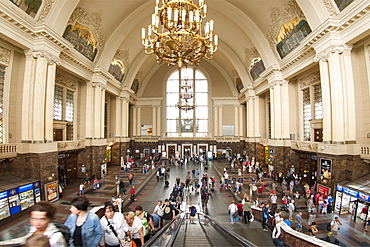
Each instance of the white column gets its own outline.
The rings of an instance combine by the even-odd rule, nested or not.
[[[122,124],[123,126],[122,118],[123,112],[122,105],[122,101],[123,101],[122,97],[115,97],[115,125],[114,123],[115,129],[115,137],[122,137]]]
[[[124,97],[122,97],[121,106],[122,110],[121,119],[122,124],[121,127],[122,128],[121,131],[122,137],[128,137],[129,133],[128,134],[129,118],[129,99]]]
[[[101,96],[100,101],[101,99],[101,104],[100,113],[101,111],[100,118],[100,123],[101,121],[100,128],[100,138],[105,138],[104,133],[105,125],[104,127],[105,111],[105,88],[103,87],[101,87]],[[109,136],[109,129],[107,125],[108,132],[107,130],[107,139]]]
[[[39,54],[34,54],[34,56],[37,56],[35,63],[35,77],[33,96],[33,109],[32,120],[33,118],[32,125],[32,136],[33,142],[40,143],[44,142],[44,127],[45,122],[44,117],[45,111],[45,87],[46,83],[47,65],[47,59],[43,57]]]
[[[234,105],[234,136],[239,136],[239,113],[238,106],[236,105]]]
[[[93,126],[94,128],[94,113],[93,115],[94,109],[94,99],[93,94],[94,96],[94,89],[92,81],[86,84],[86,104],[85,102],[86,108],[86,138],[89,139],[93,139],[94,135]]]
[[[275,138],[280,140],[282,137],[282,111],[281,106],[282,108],[281,92],[281,86],[280,82],[277,82],[274,87],[274,112]]]
[[[255,136],[253,135],[254,131],[254,103],[253,96],[247,98],[247,119],[246,117],[247,125],[247,135],[245,136],[250,137],[248,138]]]
[[[219,136],[218,129],[219,131],[218,124],[218,106],[214,106],[213,111],[214,111],[213,118],[213,132],[215,137]]]
[[[159,106],[154,106],[153,104],[152,109],[152,136],[157,136],[157,107]]]
[[[281,138],[287,140],[291,139],[290,138],[290,119],[289,102],[290,96],[289,98],[288,81],[283,81],[281,87],[281,112],[280,117],[281,115]]]
[[[239,120],[239,136],[244,136],[244,126],[245,118],[243,118],[243,112],[244,106],[239,106],[238,108],[239,112],[238,110]]]
[[[141,109],[142,109],[140,105],[137,110],[138,110],[137,115],[137,136],[141,136]]]
[[[259,96],[255,96],[253,99],[254,104],[253,117],[253,123],[254,121],[253,127],[254,125],[253,132],[253,137],[260,137],[260,118],[259,113],[260,115],[259,106]]]
[[[28,54],[26,57],[25,67],[22,100],[22,116],[21,141],[24,142],[31,142],[32,140],[30,127],[32,122],[31,105],[32,100],[31,96],[33,85],[33,64],[35,59],[32,54]]]
[[[344,81],[344,97],[346,102],[344,112],[344,118],[346,131],[345,132],[345,139],[346,143],[356,143],[356,118],[354,108],[355,110],[355,96],[354,87],[353,70],[351,56],[351,49],[348,47],[346,47],[343,52],[342,57],[342,67],[341,69],[344,74],[343,77]]]
[[[156,123],[157,129],[157,136],[162,136],[162,130],[161,121],[162,117],[161,113],[162,107],[160,106],[156,108],[157,114],[157,125]]]
[[[345,130],[344,113],[344,109],[343,86],[343,79],[341,71],[340,55],[343,50],[334,48],[331,53],[328,59],[329,63],[330,87],[331,92],[332,120],[332,143],[344,143],[345,138],[344,137]]]
[[[137,108],[138,110],[137,106],[133,106],[133,135],[134,137],[137,136],[137,113],[138,112]]]
[[[99,139],[100,138],[101,116],[101,106],[100,102],[101,98],[101,90],[100,86],[96,83],[94,83],[93,86],[94,86],[93,91],[94,95],[93,100],[93,120],[94,118],[93,127],[93,137],[95,140],[95,138]]]
[[[56,70],[56,65],[54,62],[50,61],[49,62],[47,69],[46,89],[45,108],[45,138],[48,142],[53,140],[53,123],[54,101],[55,80]]]
[[[222,136],[223,137],[222,127],[223,123],[222,119],[223,115],[223,108],[221,105],[218,109],[218,130],[219,136]]]

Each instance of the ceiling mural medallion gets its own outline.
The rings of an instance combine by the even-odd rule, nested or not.
[[[256,48],[254,47],[252,48],[245,48],[245,53],[246,61],[245,66],[246,64],[247,69],[251,76],[253,80],[256,80],[265,69],[265,67],[261,57],[260,56]]]
[[[103,32],[102,21],[102,17],[101,13],[96,12],[92,12],[79,7],[77,7],[72,14],[68,22],[66,28],[66,32],[68,27],[75,28],[70,31],[78,31],[80,36],[79,37],[81,42],[81,38],[86,41],[87,46],[84,47],[88,49],[83,50],[82,54],[88,57],[91,61],[97,62],[99,59],[104,48],[106,40],[105,35]],[[96,50],[96,54],[91,54],[91,49],[93,45]],[[75,43],[79,41],[74,41]]]
[[[299,31],[297,34],[297,27],[299,24],[303,26],[304,23],[301,23],[301,21],[307,19],[298,5],[295,1],[291,1],[279,7],[274,7],[270,9],[270,14],[271,20],[269,29],[268,34],[268,39],[271,49],[276,52],[274,53],[282,59],[281,55],[285,55],[291,50],[285,50],[292,45],[288,43],[295,39],[290,39],[291,35],[297,36],[301,36]],[[280,55],[277,51],[276,45],[280,42],[277,42],[278,37],[283,37],[289,39],[283,40],[284,44],[281,45],[284,46],[280,49],[283,51]],[[308,32],[311,32],[310,28]],[[295,25],[291,24],[295,23]]]
[[[112,74],[118,81],[122,82],[123,78],[129,67],[129,54],[128,50],[122,51],[124,50],[117,50],[117,51],[110,65],[108,72]]]

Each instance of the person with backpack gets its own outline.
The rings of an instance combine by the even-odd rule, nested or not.
[[[144,236],[144,242],[148,241],[151,236],[151,231],[155,229],[152,217],[148,212],[144,211],[143,210],[142,206],[139,205],[135,207],[135,212],[137,217],[140,219],[142,224],[144,228],[143,230]]]
[[[31,238],[34,234],[41,233],[49,239],[49,243],[50,247],[63,247],[67,246],[67,241],[62,232],[53,221],[57,210],[55,204],[48,202],[42,201],[37,203],[31,208],[30,213],[30,220],[31,228],[29,233],[24,240],[27,241],[26,239]]]
[[[128,227],[124,219],[123,214],[116,212],[114,205],[110,202],[106,202],[104,208],[104,215],[100,220],[100,224],[102,229],[103,235],[100,244],[101,246],[105,245],[105,247],[115,247],[120,246],[121,240],[125,239],[126,233],[127,231],[129,235]]]

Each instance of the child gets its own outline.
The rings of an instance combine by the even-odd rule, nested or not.
[[[130,199],[133,201],[137,201],[137,199],[135,197],[135,188],[133,185],[130,190],[130,195],[131,193]]]
[[[328,202],[325,200],[322,206],[322,214],[325,214],[326,218],[327,216],[327,212]]]

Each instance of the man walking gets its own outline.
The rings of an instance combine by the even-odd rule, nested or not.
[[[339,228],[340,230],[340,225],[342,225],[342,224],[339,219],[339,217],[335,217],[335,219],[330,223],[330,227],[331,231],[333,234],[335,241],[334,239],[334,244],[339,244],[339,241],[337,240],[338,234]]]
[[[262,211],[262,215],[263,217],[262,222],[262,226],[264,231],[268,231],[267,226],[267,224],[270,212],[269,208],[269,204],[267,203],[263,206]]]
[[[315,208],[315,204],[312,204],[310,211],[309,209],[309,214],[308,225],[312,225],[311,224],[315,219],[317,211],[316,206]]]
[[[289,204],[288,203],[289,216],[289,220],[292,221],[293,221],[293,214],[295,210],[294,200],[291,200]]]
[[[248,224],[251,218],[251,211],[250,213],[251,208],[251,204],[249,198],[245,198],[244,200],[243,198],[244,204],[243,206],[244,210],[244,214],[243,219],[244,217],[244,223],[247,224]]]
[[[235,223],[235,217],[239,217],[238,216],[234,214],[237,212],[238,212],[238,210],[237,206],[236,206],[234,201],[232,201],[232,202],[229,206],[229,208],[228,206],[230,216],[231,224],[234,225]]]

